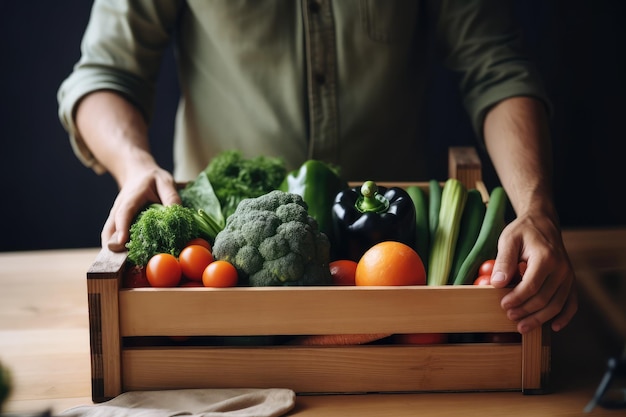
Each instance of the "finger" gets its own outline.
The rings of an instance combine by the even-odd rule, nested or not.
[[[174,204],[181,204],[181,200],[176,188],[176,184],[171,176],[167,176],[167,178],[158,177],[156,181],[156,187],[158,196],[163,205],[167,206]]]
[[[525,317],[518,322],[517,329],[522,334],[527,333],[542,325],[555,317],[563,308],[568,298],[570,290],[569,286],[561,286],[549,304],[544,308],[536,312]]]
[[[120,251],[115,245],[111,245],[112,240],[114,243],[117,239],[115,219],[116,213],[118,209],[120,199],[118,195],[114,201],[104,225],[101,234],[101,245],[103,248],[106,247],[114,251]]]
[[[115,215],[115,233],[109,243],[109,249],[116,251],[121,251],[125,249],[125,245],[128,241],[130,236],[130,227],[136,215],[142,207],[142,205],[138,200],[134,200],[127,205],[120,204],[120,206]]]
[[[101,245],[103,248],[108,247],[109,242],[114,234],[115,232],[115,226],[114,217],[112,213],[110,213],[106,220],[101,233]]]
[[[520,246],[517,240],[507,238],[506,233],[502,233],[498,243],[498,249],[490,282],[494,287],[499,288],[506,287],[516,276],[518,269]]]
[[[559,314],[566,302],[570,292],[570,285],[564,284],[559,286],[552,283],[558,280],[547,280],[544,288],[527,302],[523,305],[519,307],[511,309],[507,311],[507,316],[510,320],[515,321],[523,322],[529,318],[534,317],[538,320],[540,324],[552,319]]]
[[[502,298],[501,303],[501,307],[505,310],[509,310],[521,306],[534,296],[539,293],[543,287],[550,270],[550,265],[548,261],[529,259],[527,263],[526,271],[522,280],[513,290]],[[556,285],[552,290],[556,292]]]
[[[558,332],[568,324],[572,319],[575,315],[578,309],[578,301],[577,292],[575,286],[572,286],[571,291],[565,305],[562,310],[554,319],[551,326],[553,331]]]
[[[566,281],[557,276],[551,276],[544,280],[542,285],[536,293],[526,300],[523,304],[509,308],[507,311],[507,316],[510,320],[517,321],[529,315],[540,311],[546,308],[552,303],[554,303],[554,298],[557,297],[561,288],[566,288],[567,291],[565,295],[569,294],[570,286]],[[563,297],[560,307],[565,303],[565,299]],[[555,315],[559,312],[557,311]]]

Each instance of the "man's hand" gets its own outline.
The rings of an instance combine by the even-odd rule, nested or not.
[[[526,333],[550,321],[553,330],[557,331],[566,326],[575,314],[578,306],[575,284],[575,275],[563,244],[559,228],[545,215],[533,217],[529,215],[517,218],[504,229],[499,239],[498,252],[490,282],[496,287],[504,287],[509,285],[518,272],[518,261],[526,261],[527,267],[521,282],[500,301],[509,319],[518,322],[517,328],[520,333]]]
[[[518,331],[525,333],[551,320],[554,331],[562,329],[573,317],[577,309],[577,298],[574,286],[575,276],[563,243],[552,191],[552,155],[546,108],[541,102],[529,97],[513,97],[502,101],[493,107],[485,117],[484,132],[485,145],[517,217],[502,232],[498,245],[498,252],[491,281],[495,287],[508,286],[516,273],[519,261],[525,261],[527,265],[523,280],[500,301],[510,319],[518,322]]]
[[[174,181],[170,173],[156,166],[151,167],[139,168],[129,173],[127,182],[122,185],[103,228],[101,236],[102,247],[107,247],[113,251],[125,251],[125,244],[129,238],[129,230],[134,218],[143,207],[150,203],[159,202],[164,205],[179,204],[180,198],[176,190]]]
[[[101,233],[101,245],[115,251],[123,251],[129,238],[129,229],[134,218],[143,207],[149,203],[159,202],[165,205],[180,203],[174,180],[170,173],[160,168],[150,153],[148,137],[148,127],[142,114],[133,104],[119,94],[109,91],[97,91],[88,95],[81,100],[76,112],[76,122],[80,135],[98,163],[111,173],[120,189]]]

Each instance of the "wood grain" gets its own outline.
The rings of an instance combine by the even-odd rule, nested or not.
[[[125,390],[147,390],[179,388],[256,387],[288,387],[299,393],[312,393],[443,391],[521,390],[521,345],[474,344],[470,345],[426,346],[394,346],[328,347],[323,349],[278,347],[262,349],[256,348],[222,348],[177,350],[171,349],[128,349],[123,352]]]
[[[507,319],[498,302],[509,290],[472,286],[452,286],[434,287],[416,286],[412,287],[325,287],[291,288],[280,287],[216,289],[206,288],[179,288],[163,289],[143,288],[121,290],[119,296],[121,336],[232,335],[358,334],[365,333],[462,332],[498,332],[515,331],[515,325]]]

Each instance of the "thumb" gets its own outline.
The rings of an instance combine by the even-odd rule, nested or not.
[[[519,252],[516,246],[510,243],[505,244],[499,244],[499,249],[495,261],[490,281],[493,286],[497,288],[503,288],[510,284],[516,275],[518,270]]]

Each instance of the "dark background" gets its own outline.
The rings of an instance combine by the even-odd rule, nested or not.
[[[57,118],[56,91],[79,57],[80,40],[89,17],[91,2],[86,0],[39,1],[16,1],[0,0],[0,89],[2,104],[0,115],[0,251],[85,247],[98,247],[100,231],[117,191],[114,181],[107,175],[99,176],[80,164],[72,152],[67,136]],[[535,58],[544,77],[554,108],[551,127],[553,131],[556,198],[563,226],[569,228],[626,226],[626,210],[617,203],[623,201],[625,136],[622,124],[626,118],[626,31],[623,23],[626,2],[619,0],[517,0],[517,14],[524,30],[528,49]],[[459,105],[453,75],[437,68],[431,107],[433,158],[440,161],[435,177],[443,179],[446,174],[446,148],[451,145],[474,145],[467,117]],[[170,151],[177,91],[175,74],[170,51],[164,59],[151,138],[157,160],[169,170],[172,166]],[[485,162],[486,181],[490,187],[496,181],[491,166]]]

